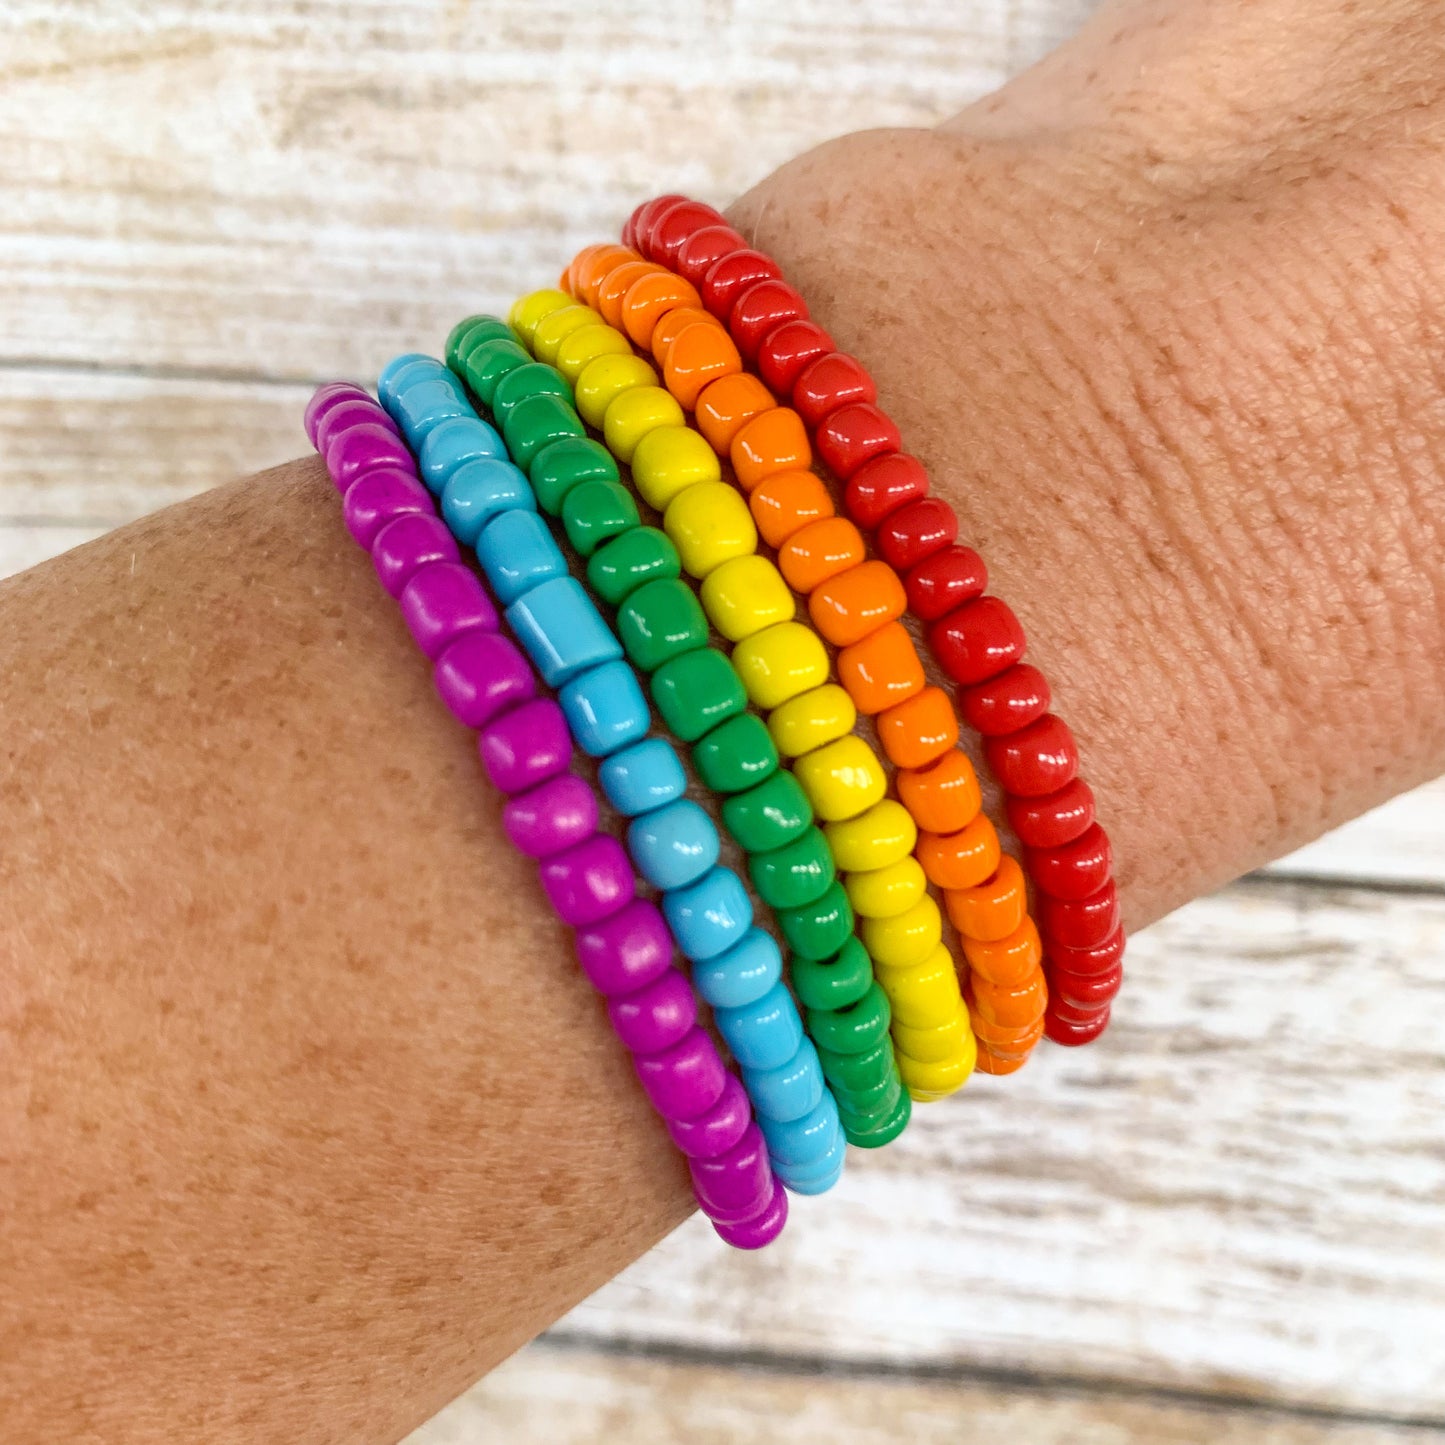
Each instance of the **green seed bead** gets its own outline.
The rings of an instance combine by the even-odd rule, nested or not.
[[[645,584],[630,595],[617,611],[617,632],[628,657],[642,672],[651,673],[673,658],[707,645],[709,634],[708,622],[695,593],[689,585],[677,579],[659,579]]]
[[[824,1075],[832,1088],[848,1091],[872,1087],[878,1079],[888,1077],[896,1068],[891,1038],[884,1038],[881,1042],[858,1054],[843,1054],[819,1045],[817,1050]],[[795,972],[799,960],[793,959],[792,967]]]
[[[780,926],[793,953],[803,958],[825,958],[839,951],[853,931],[854,914],[842,884],[836,880],[817,901],[798,909],[786,909],[779,913]]]
[[[472,347],[484,341],[500,339],[515,339],[512,332],[505,322],[494,316],[477,314],[464,318],[453,327],[447,337],[444,350],[444,358],[448,367],[458,374],[463,375],[462,359]]]
[[[884,1070],[870,1085],[847,1089],[834,1089],[835,1097],[841,1112],[845,1112],[863,1127],[881,1122],[896,1106],[902,1085],[895,1071]]]
[[[806,1012],[808,1032],[818,1046],[834,1053],[855,1054],[871,1049],[874,1045],[887,1040],[891,1017],[887,997],[875,981],[859,1002],[847,1008],[830,1012],[810,1009]]]
[[[667,728],[684,741],[693,742],[726,719],[744,713],[748,704],[742,682],[726,657],[714,649],[704,648],[679,656],[664,664],[652,677],[651,689],[654,702]]]
[[[874,979],[872,960],[856,935],[849,939],[835,957],[822,960],[795,959],[792,966],[791,981],[799,1002],[807,1009],[834,1011],[848,1007],[860,1001],[866,994]]]
[[[722,806],[724,824],[740,846],[751,853],[768,853],[805,836],[814,820],[811,804],[793,774],[778,768],[770,776],[750,790],[727,798]],[[831,855],[819,830],[814,851],[822,850],[829,857],[829,882],[832,877]]]
[[[831,884],[836,876],[831,854],[820,829],[811,827],[792,842],[766,853],[752,853],[748,860],[749,874],[756,890],[765,903],[774,908],[792,908],[815,902]],[[774,777],[791,777],[786,773],[779,773]]]
[[[530,354],[514,340],[499,338],[471,347],[462,359],[465,379],[469,387],[486,408],[491,406],[496,388],[503,378],[511,372],[533,363]]]
[[[549,393],[536,393],[514,404],[502,429],[505,442],[513,460],[523,471],[529,471],[533,459],[548,445],[569,437],[580,439],[585,437],[584,429],[570,405],[562,399]]]
[[[580,556],[588,557],[603,544],[640,525],[640,517],[631,491],[616,481],[592,480],[583,483],[570,491],[562,504],[562,521],[569,540]]]
[[[890,1114],[880,1124],[870,1124],[846,1114],[840,1105],[840,1120],[849,1143],[862,1148],[879,1148],[895,1140],[906,1128],[911,1118],[912,1102],[911,1097],[906,1090],[902,1090],[898,1102]]]
[[[606,448],[592,439],[570,435],[547,446],[534,457],[529,476],[540,507],[550,516],[559,516],[567,493],[577,485],[590,480],[618,481],[620,474],[615,460]]]
[[[589,560],[586,571],[590,589],[602,600],[616,609],[637,590],[650,581],[679,578],[681,570],[680,560],[673,544],[659,528],[638,527],[607,542]],[[536,467],[534,463],[533,482],[536,487]]]
[[[496,385],[490,405],[497,424],[504,429],[511,413],[516,406],[536,394],[548,394],[559,398],[571,406],[572,394],[564,377],[555,368],[535,361],[510,371]]]
[[[779,764],[778,752],[765,723],[756,714],[748,713],[725,723],[696,744],[692,754],[693,763],[706,786],[714,792],[732,794],[751,788],[777,771]]]

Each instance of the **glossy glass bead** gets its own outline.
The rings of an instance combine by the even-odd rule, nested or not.
[[[650,673],[672,658],[706,646],[710,635],[707,620],[692,589],[679,579],[657,579],[637,588],[617,610],[617,631],[628,657],[645,672]]]
[[[819,457],[832,472],[845,482],[870,460],[880,455],[899,452],[902,439],[894,422],[874,404],[855,401],[833,410],[815,431],[815,443]]]
[[[747,245],[745,238],[733,228],[721,223],[701,227],[691,233],[677,249],[671,264],[694,285],[701,285],[706,273],[717,260],[737,250],[745,249]]]
[[[818,1107],[823,1097],[824,1080],[816,1047],[805,1036],[792,1057],[773,1069],[742,1069],[748,1095],[755,1099],[758,1116],[782,1122],[802,1118]]]
[[[644,349],[649,346],[653,330],[661,316],[679,307],[699,305],[698,291],[685,279],[671,272],[661,271],[639,277],[624,294],[621,310],[622,328],[634,343]]]
[[[896,1105],[901,1087],[901,1082],[894,1071],[880,1074],[868,1087],[852,1089],[834,1088],[834,1096],[840,1110],[840,1119],[847,1119],[847,1126],[858,1132],[866,1132],[870,1121],[878,1121],[887,1116]]]
[[[978,1055],[976,1046],[965,1043],[964,1052],[956,1058],[941,1063],[925,1064],[902,1057],[897,1061],[901,1078],[911,1097],[920,1101],[937,1101],[950,1096],[965,1084],[974,1071]]]
[[[779,279],[763,279],[741,291],[733,305],[727,324],[739,349],[750,361],[755,360],[765,339],[784,322],[808,319],[808,309],[802,296],[793,288]]]
[[[677,548],[685,571],[691,576],[702,579],[724,562],[737,557],[750,555],[756,550],[757,540],[756,530],[743,499],[734,488],[723,482],[696,484],[674,496],[664,513],[664,529]]]
[[[764,710],[773,709],[826,682],[830,671],[829,658],[817,634],[799,622],[782,622],[744,639],[734,647],[732,662],[750,700]]]
[[[637,251],[630,246],[604,244],[594,247],[588,247],[575,258],[568,270],[568,281],[573,297],[592,307],[596,307],[598,289],[603,279],[624,262],[642,259]]]
[[[967,937],[962,941],[965,958],[974,974],[1001,987],[1015,988],[1023,985],[1040,966],[1042,959],[1042,944],[1034,921],[1025,914],[1018,928],[1005,937],[986,942]]]
[[[962,828],[946,835],[926,832],[919,836],[916,855],[932,883],[944,889],[961,889],[979,885],[997,869],[1001,856],[1001,848],[995,827],[985,812],[981,811]]]
[[[767,1140],[771,1157],[786,1183],[793,1177],[789,1170],[795,1167],[806,1169],[831,1153],[838,1129],[838,1116],[836,1106],[831,1099],[820,1103],[816,1108],[803,1118],[791,1121],[779,1121],[760,1116],[758,1122]]]
[[[1025,646],[1023,630],[1013,612],[998,598],[985,595],[963,605],[930,626],[928,630],[929,645],[943,668],[955,681],[965,686],[983,682],[998,675],[1019,661]]]
[[[379,426],[399,437],[399,430],[388,414],[378,410],[375,400],[357,388],[341,382],[335,390],[313,396],[306,413],[306,428],[314,447],[324,459],[335,436],[355,426]]]
[[[728,456],[734,435],[752,418],[776,408],[776,400],[757,377],[745,372],[712,381],[699,395],[695,411],[695,418],[698,428],[719,456]]]
[[[697,1022],[696,996],[691,986],[678,970],[673,969],[637,992],[609,1000],[608,1016],[615,1033],[629,1051],[644,1054],[660,1052],[678,1043]]]
[[[736,1075],[729,1074],[722,1095],[717,1103],[693,1120],[670,1119],[666,1121],[669,1134],[673,1142],[686,1157],[703,1159],[716,1157],[732,1148],[741,1140],[752,1120],[752,1108],[748,1092]]]
[[[1112,850],[1107,834],[1096,822],[1076,839],[1053,849],[1027,849],[1025,855],[1029,870],[1038,888],[1050,896],[1065,900],[1083,899],[1098,891],[1108,880],[1112,872]]]
[[[887,518],[908,504],[929,495],[930,485],[926,470],[917,458],[908,453],[890,452],[873,458],[857,470],[848,480],[844,489],[844,507],[849,517],[864,530],[873,531]]]
[[[1048,711],[1051,695],[1047,681],[1037,669],[1026,663],[1015,663],[988,680],[960,689],[958,696],[960,709],[971,727],[986,736],[1002,736],[1019,730],[1041,717]]]
[[[425,379],[410,383],[398,390],[390,411],[413,449],[417,449],[431,430],[447,420],[471,415],[471,409],[451,375],[443,371],[433,379]]]
[[[796,614],[793,595],[774,564],[764,556],[754,553],[731,558],[712,570],[703,581],[700,591],[702,604],[713,624],[724,637],[735,643],[778,623],[792,620]]]
[[[673,265],[682,246],[695,231],[724,224],[722,218],[714,208],[693,200],[682,199],[665,206],[657,206],[648,215],[646,235],[638,238],[650,259],[669,266]]]
[[[692,761],[704,785],[714,793],[733,794],[750,789],[775,773],[779,766],[779,755],[766,726],[757,715],[749,712],[728,720],[698,741],[692,749]]]
[[[647,276],[665,274],[663,268],[640,258],[621,262],[606,273],[597,285],[594,305],[606,322],[620,331],[624,330],[623,313],[627,293],[636,282]]]
[[[414,471],[412,454],[393,428],[378,423],[348,427],[333,436],[325,454],[326,465],[338,490],[344,498],[359,477],[367,472],[379,469],[395,470],[410,476]]]
[[[535,497],[525,475],[512,462],[493,458],[485,458],[463,464],[453,472],[441,495],[440,512],[459,544],[474,547],[484,527],[494,518],[512,510],[536,510]]]
[[[957,746],[959,737],[958,718],[951,699],[940,687],[928,686],[913,696],[882,711],[876,719],[879,741],[889,761],[899,768],[916,769],[926,767]]]
[[[710,1036],[700,1027],[695,1027],[674,1047],[653,1054],[632,1056],[634,1069],[652,1104],[664,1118],[695,1118],[713,1106],[723,1094],[727,1072]],[[751,1125],[748,1133],[735,1149],[719,1156],[717,1161],[690,1161],[690,1170],[695,1170],[701,1162],[717,1163],[722,1170],[728,1170],[730,1158],[749,1147],[753,1135],[761,1145],[761,1137]],[[700,1202],[710,1207],[699,1189]]]
[[[981,804],[981,795],[975,771],[966,755],[956,750],[945,755],[936,763],[924,769],[902,771],[897,776],[898,795],[922,831],[938,834],[954,833],[966,826],[978,814]]]
[[[971,548],[954,543],[938,550],[913,565],[907,572],[905,583],[909,606],[914,613],[925,621],[935,621],[980,597],[987,586],[987,572],[981,557]]]
[[[868,1052],[887,1039],[891,1020],[891,1013],[887,998],[875,981],[858,1002],[845,1008],[829,1011],[809,1009],[806,1016],[809,1033],[819,1050],[847,1056],[857,1056]]]
[[[573,297],[567,292],[555,288],[533,291],[522,297],[512,306],[507,319],[510,326],[527,345],[532,344],[537,326],[546,316],[574,304]]]
[[[971,1003],[980,1017],[990,1023],[1007,1027],[1024,1028],[1042,1016],[1047,1004],[1047,990],[1042,974],[1037,971],[1026,983],[1016,988],[1003,988],[980,977],[973,978],[970,983]]]
[[[439,694],[451,713],[465,726],[478,730],[507,710],[534,697],[538,689],[535,674],[514,641],[494,631],[473,630],[455,637],[436,658],[433,677]]]
[[[803,1039],[802,1024],[790,994],[779,982],[758,1001],[735,1009],[716,1009],[713,1019],[733,1055],[741,1067],[764,1070],[774,1069],[786,1064],[794,1057]]]
[[[536,512],[518,509],[502,513],[487,523],[476,542],[477,555],[497,600],[505,607],[541,583],[568,575],[568,566],[545,521]]]
[[[844,882],[854,913],[863,917],[889,917],[904,913],[922,898],[927,888],[927,879],[917,860],[909,856],[882,868],[869,871],[851,873]]]
[[[760,928],[751,927],[727,949],[705,960],[695,962],[692,970],[694,982],[700,996],[713,1008],[739,1008],[755,1003],[776,986],[782,977],[782,956],[776,941]]]
[[[679,494],[700,483],[720,483],[722,479],[718,456],[698,432],[685,425],[657,426],[640,439],[633,453],[631,465],[633,484],[648,505],[663,512]]]
[[[987,942],[1004,939],[1015,932],[1022,924],[1026,914],[1026,886],[1022,869],[1014,858],[1004,854],[994,874],[972,888],[951,890],[945,900],[949,919],[965,938]]]
[[[845,872],[866,872],[890,867],[912,853],[918,838],[917,828],[911,815],[897,800],[885,798],[854,818],[826,824],[825,832],[839,869]]]
[[[774,407],[750,418],[738,429],[731,441],[729,454],[739,486],[748,494],[768,478],[778,473],[807,470],[812,464],[812,450],[801,420],[792,408]]]
[[[604,324],[600,315],[594,308],[576,304],[555,310],[539,322],[532,337],[531,350],[543,362],[556,366],[558,356],[564,342],[579,330]]]
[[[816,902],[780,912],[778,920],[786,941],[794,955],[805,958],[824,958],[836,953],[852,934],[854,921],[851,908],[841,884],[835,881]]]
[[[985,755],[996,778],[1007,793],[1019,797],[1041,797],[1058,791],[1075,778],[1078,768],[1077,746],[1067,725],[1054,714],[1047,714],[1011,735],[985,739]]]
[[[666,727],[685,742],[694,742],[719,724],[746,711],[747,696],[738,674],[722,654],[709,647],[671,659],[653,674],[651,688],[654,703]]]
[[[506,620],[549,687],[559,687],[586,669],[621,658],[621,646],[578,581],[570,576],[543,583],[506,608]]]
[[[396,393],[396,384],[402,373],[417,363],[428,363],[435,367],[435,359],[422,353],[412,352],[401,354],[391,359],[381,370],[377,384],[377,395],[382,406],[389,411]],[[318,392],[312,399],[312,405],[320,405],[324,400]],[[332,383],[337,389],[349,387],[348,383]],[[366,395],[359,387],[351,392],[355,395]],[[311,440],[315,446],[316,438],[312,435]],[[308,436],[312,428],[308,426]]]
[[[818,817],[825,822],[833,822],[856,817],[883,799],[887,789],[887,779],[878,756],[863,738],[850,734],[795,760],[793,771],[812,803]]]
[[[766,334],[758,349],[756,360],[758,373],[768,388],[778,396],[790,396],[796,379],[811,361],[836,349],[828,333],[811,320],[800,319],[781,323]]]
[[[534,858],[546,857],[581,843],[597,831],[599,811],[595,792],[584,780],[569,773],[564,773],[509,799],[503,810],[503,822],[510,841],[523,853]]]
[[[503,425],[503,434],[513,461],[524,470],[529,470],[535,457],[552,443],[569,438],[585,439],[585,430],[570,402],[550,393],[538,392],[518,402],[512,409]]]
[[[811,361],[799,375],[792,390],[792,405],[809,428],[816,428],[833,412],[842,406],[854,403],[874,403],[878,397],[876,387],[870,375],[853,356],[835,351]]]
[[[917,1028],[930,1028],[951,1019],[962,1006],[962,995],[953,958],[946,945],[941,944],[918,963],[904,968],[882,968],[878,970],[878,980],[889,1000],[894,1023]]]
[[[970,1009],[970,1019],[977,1042],[1000,1056],[1014,1058],[1025,1057],[1044,1035],[1044,1020],[1040,1017],[1025,1025],[1004,1025],[990,1022],[978,1013],[970,982],[964,998]]]
[[[864,998],[873,984],[873,964],[861,942],[855,937],[850,937],[836,955],[826,959],[795,959],[791,971],[791,980],[800,1004],[806,1009],[830,1012],[850,1007]]]
[[[452,473],[467,462],[487,458],[508,459],[503,440],[496,430],[478,417],[473,415],[451,418],[432,429],[423,442],[417,457],[417,472],[431,493],[440,493]]]
[[[968,1012],[960,998],[954,1013],[940,1022],[920,1027],[905,1024],[895,1018],[892,1025],[892,1037],[899,1053],[922,1063],[940,1063],[961,1055],[966,1047],[965,1036],[971,1034]]]
[[[607,918],[579,929],[574,938],[579,965],[596,990],[608,997],[630,993],[651,983],[671,967],[674,956],[673,940],[659,909],[650,899],[635,899]]]
[[[621,236],[623,245],[632,249],[644,257],[655,261],[662,259],[653,253],[650,239],[655,222],[676,204],[690,205],[686,198],[676,193],[668,193],[660,196],[647,199],[634,208],[622,228]],[[592,248],[587,248],[578,257],[585,256]],[[698,224],[709,224],[710,220],[698,221]],[[711,208],[706,208],[710,216]]]
[[[768,852],[750,851],[747,871],[759,896],[769,907],[790,908],[812,903],[830,886],[836,876],[833,860],[820,830],[809,826],[794,840]],[[780,771],[774,779],[789,775]],[[735,804],[737,797],[727,800]]]
[[[645,737],[651,722],[650,709],[633,670],[622,660],[612,660],[587,669],[561,686],[559,697],[576,745],[592,758],[605,757]]]
[[[1035,911],[1038,927],[1051,951],[1056,944],[1075,949],[1088,949],[1103,943],[1118,926],[1120,914],[1116,887],[1112,879],[1096,892],[1081,900],[1060,900],[1041,893],[1036,899]]]
[[[1033,797],[1007,797],[1005,807],[1010,827],[1026,846],[1044,848],[1060,846],[1078,837],[1094,822],[1095,810],[1092,792],[1084,781],[1076,777],[1055,792]]]
[[[906,573],[921,562],[955,543],[958,527],[957,516],[949,505],[936,497],[928,497],[907,504],[884,519],[875,530],[874,539],[881,555],[901,573]]]
[[[1121,928],[1117,928],[1104,940],[1098,944],[1083,948],[1071,948],[1052,942],[1049,952],[1051,963],[1081,976],[1088,976],[1109,970],[1122,958],[1125,948],[1125,936]]]
[[[699,961],[715,958],[741,941],[753,923],[752,904],[738,876],[724,867],[714,867],[701,879],[685,888],[674,890],[662,896],[662,907],[679,947],[688,958]]]
[[[1048,1010],[1045,1017],[1046,1032],[1051,1042],[1066,1047],[1077,1047],[1091,1042],[1104,1032],[1110,1022],[1110,1011],[1107,1007],[1084,1023],[1075,1022],[1071,1019],[1060,1017],[1058,1010],[1064,1007],[1061,1002]]]
[[[349,532],[359,545],[369,550],[378,534],[392,521],[405,515],[428,516],[433,510],[431,500],[423,485],[411,474],[394,468],[377,468],[364,473],[353,482],[343,501],[343,518]]]
[[[571,404],[572,392],[567,380],[554,368],[541,362],[533,361],[510,371],[497,382],[489,408],[504,431],[511,415],[520,404],[537,395],[547,395]]]
[[[435,562],[458,562],[460,555],[456,542],[440,518],[433,514],[407,513],[389,520],[373,538],[371,549],[373,566],[386,591],[393,597],[398,597],[408,581],[422,567]]]
[[[736,792],[725,798],[722,805],[722,816],[728,832],[749,853],[768,853],[812,833],[813,811],[806,795],[792,772],[775,768],[771,774],[746,791]],[[811,845],[815,851],[826,846],[820,833]]]
[[[940,944],[942,937],[942,914],[931,896],[926,895],[904,913],[886,918],[865,918],[861,925],[861,936],[865,946],[879,967],[908,968],[924,961]]]
[[[606,834],[595,834],[589,839],[565,851],[542,860],[539,865],[539,876],[552,907],[562,921],[572,927],[590,924],[610,916],[632,900],[635,890],[635,879],[627,856],[618,841]]]
[[[708,268],[699,287],[704,305],[723,321],[727,321],[738,297],[758,281],[781,278],[781,269],[772,258],[758,251],[745,247],[722,255]]]
[[[632,350],[626,337],[600,320],[597,324],[581,327],[567,335],[557,347],[552,362],[575,389],[582,374],[590,363],[602,356],[632,356]]]
[[[759,483],[749,495],[749,508],[760,533],[770,547],[779,548],[794,534],[810,523],[834,515],[833,502],[821,480],[812,471],[794,470],[774,473]]]
[[[862,641],[886,624],[900,618],[906,609],[906,599],[902,583],[895,572],[884,563],[872,560],[832,577],[813,590],[808,599],[809,614],[818,630],[830,643],[841,648]]]
[[[532,363],[531,355],[514,340],[499,339],[471,347],[462,360],[466,384],[486,408],[490,409],[496,388],[503,378],[512,371]]]
[[[490,781],[504,796],[522,793],[568,770],[572,754],[572,743],[561,707],[550,698],[535,698],[507,711],[480,730],[478,737],[479,752]]]
[[[663,376],[668,389],[686,410],[693,410],[703,389],[716,379],[741,372],[742,361],[735,344],[725,329],[710,320],[682,328],[673,338],[663,366]]]
[[[658,374],[647,361],[628,352],[624,354],[610,354],[599,356],[588,364],[579,375],[575,384],[575,403],[577,411],[590,427],[602,430],[609,407],[619,397],[634,389],[657,387]],[[681,422],[680,407],[676,420]]]
[[[610,755],[601,763],[598,773],[599,783],[612,806],[626,818],[657,810],[685,796],[687,785],[686,773],[674,747],[662,738],[646,738]]]
[[[587,562],[586,575],[591,590],[608,605],[617,608],[639,588],[649,582],[679,578],[681,571],[680,560],[671,542],[659,528],[638,527],[615,538],[598,549]]]
[[[588,480],[618,481],[620,476],[616,461],[604,446],[591,439],[570,436],[546,446],[533,457],[529,471],[529,478],[541,510],[552,516],[560,515],[566,495],[575,487]]]
[[[1116,963],[1112,968],[1101,974],[1086,977],[1055,967],[1049,971],[1048,978],[1052,995],[1075,1010],[1092,1011],[1108,1005],[1117,995],[1122,985],[1123,971],[1121,963]]]
[[[675,427],[684,424],[684,415],[678,402],[661,386],[638,386],[622,392],[609,403],[603,418],[602,428],[608,447],[621,462],[630,462],[637,446],[645,435],[659,427]]]
[[[874,716],[920,694],[926,685],[926,676],[914,640],[902,623],[893,620],[839,652],[836,665],[839,680],[853,698],[861,713]]]
[[[683,330],[696,323],[703,323],[714,328],[718,326],[716,319],[700,305],[696,307],[681,307],[669,312],[660,319],[653,331],[649,345],[654,361],[660,369],[665,371],[671,346]],[[695,401],[688,409],[693,409]]]
[[[778,751],[784,757],[795,758],[852,732],[857,719],[856,708],[846,691],[836,684],[828,683],[808,691],[772,710],[766,724]]]
[[[587,558],[605,543],[640,526],[640,517],[632,492],[618,481],[591,480],[582,483],[569,491],[563,503],[561,517],[569,543],[580,556]]]
[[[806,595],[831,578],[866,561],[866,545],[856,526],[845,518],[829,517],[807,525],[792,536],[778,552],[778,564],[789,584],[795,591]]]
[[[691,800],[683,798],[634,819],[627,831],[628,849],[638,870],[649,883],[663,891],[685,886],[698,880],[718,862],[720,841],[717,830],[708,814]]]
[[[499,623],[497,612],[475,574],[460,563],[434,563],[418,569],[404,587],[398,600],[403,618],[424,654],[433,661],[460,635],[473,630],[496,631]]]

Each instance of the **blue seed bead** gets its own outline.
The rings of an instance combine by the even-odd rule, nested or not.
[[[715,1023],[739,1065],[745,1068],[772,1069],[787,1063],[797,1051],[803,1037],[802,1024],[790,993],[780,982],[755,1003],[740,1008],[715,1010]]]
[[[719,835],[711,819],[703,809],[689,799],[682,799],[636,819],[629,826],[627,836],[628,848],[636,866],[648,882],[663,891],[679,888],[696,881],[717,863],[720,851]]]
[[[611,805],[624,816],[633,817],[658,809],[684,796],[687,785],[686,773],[675,749],[671,743],[661,738],[651,738],[635,744],[607,758],[599,767],[599,782]]]
[[[543,583],[506,608],[507,622],[549,687],[559,687],[582,671],[623,657],[621,646],[581,584],[571,575]]]
[[[696,964],[692,972],[694,985],[701,997],[713,1008],[739,1008],[756,1002],[778,984],[782,976],[782,953],[773,937],[760,928],[754,927],[738,942],[725,952]]]
[[[415,380],[424,375],[433,375],[444,369],[436,359],[421,353],[404,353],[394,358],[385,365],[380,374],[377,386],[378,397],[385,408],[390,411],[404,372],[410,380]],[[412,372],[411,367],[419,363],[425,363]]]
[[[418,456],[418,472],[425,485],[435,494],[439,494],[453,473],[466,462],[486,458],[508,459],[503,440],[495,429],[474,415],[451,418],[441,423],[429,432],[422,444]]]
[[[691,886],[665,894],[661,900],[662,909],[681,951],[691,960],[710,959],[730,948],[742,938],[753,923],[753,910],[747,891],[735,873],[725,867],[716,867]]]
[[[821,1164],[827,1157],[834,1142],[841,1129],[835,1102],[830,1094],[812,1110],[800,1118],[788,1122],[758,1116],[767,1143],[770,1157],[780,1166],[800,1166],[804,1169]]]
[[[478,557],[491,586],[503,606],[507,606],[543,582],[569,575],[567,562],[545,522],[535,511],[512,510],[494,518],[484,528],[475,545]]]
[[[824,1091],[820,1060],[811,1040],[804,1038],[794,1056],[779,1067],[772,1069],[743,1069],[743,1080],[758,1115],[781,1121],[799,1119],[817,1107]]]
[[[582,672],[560,689],[559,699],[575,743],[591,757],[605,757],[645,737],[651,722],[649,706],[633,671],[624,661],[610,661]]]
[[[830,1145],[821,1155],[805,1164],[787,1165],[775,1163],[775,1172],[789,1190],[799,1195],[820,1195],[834,1187],[841,1177],[846,1160],[847,1140],[840,1126]]]
[[[441,493],[441,512],[447,525],[460,544],[474,546],[486,524],[495,517],[512,510],[535,511],[535,498],[524,474],[511,462],[495,458],[485,458],[463,464],[452,475]]]
[[[432,378],[422,377],[415,381],[407,380],[397,389],[389,411],[400,427],[413,450],[419,449],[429,432],[448,419],[476,416],[470,404],[460,392],[452,376],[443,370]]]

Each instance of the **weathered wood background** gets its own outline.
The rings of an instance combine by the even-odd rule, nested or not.
[[[1445,791],[1438,784],[1171,918],[1139,939],[1109,1041],[1079,1056],[1050,1050],[1005,1088],[982,1079],[955,1103],[925,1111],[900,1147],[860,1162],[834,1197],[798,1207],[798,1228],[763,1260],[732,1256],[689,1226],[413,1437],[411,1445],[547,1442],[917,1441],[1348,1444],[1445,1437]],[[453,318],[546,279],[582,242],[611,233],[634,200],[664,185],[723,201],[808,144],[862,125],[931,123],[1034,58],[1083,19],[1088,0],[702,0],[474,0],[5,0],[0,23],[0,572],[16,570],[217,481],[301,453],[300,409],[310,383],[338,373],[370,376],[397,349],[436,345]]]

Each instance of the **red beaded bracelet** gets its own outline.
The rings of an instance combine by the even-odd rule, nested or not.
[[[714,208],[671,194],[645,203],[634,211],[623,231],[625,245],[691,281],[707,309],[727,325],[740,351],[774,392],[788,395],[810,431],[817,455],[842,482],[844,510],[904,579],[909,607],[925,624],[928,642],[939,664],[958,686],[957,703],[962,716],[983,736],[985,756],[1005,793],[1008,819],[1023,844],[1025,862],[1038,896],[1034,912],[1044,943],[1049,994],[1044,1030],[1058,1044],[1081,1045],[1103,1033],[1122,978],[1123,936],[1109,838],[1095,819],[1093,796],[1078,774],[1078,750],[1068,726],[1050,710],[1050,687],[1038,669],[1022,661],[1026,643],[1021,624],[1004,601],[986,593],[987,574],[979,554],[957,541],[958,517],[949,504],[931,494],[926,470],[917,458],[903,451],[898,427],[876,404],[876,386],[857,358],[839,352],[772,258],[754,249]]]

